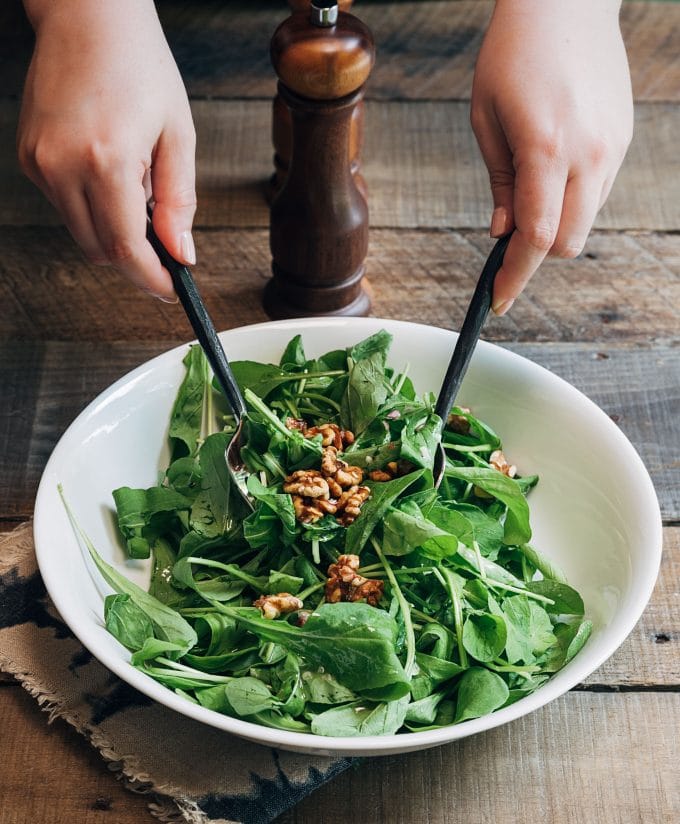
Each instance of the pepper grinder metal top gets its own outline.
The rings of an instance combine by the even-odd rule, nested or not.
[[[321,315],[366,315],[371,305],[362,283],[368,242],[368,205],[357,187],[352,167],[352,120],[363,97],[363,87],[374,63],[374,43],[369,29],[353,15],[338,10],[338,1],[313,0],[307,12],[294,13],[278,27],[271,41],[271,58],[279,80],[279,98],[290,116],[291,130],[290,161],[282,187],[273,200],[270,215],[270,240],[273,276],[265,288],[264,302],[266,311],[273,317]]]
[[[315,25],[323,27],[329,27],[334,26],[337,22],[339,10],[338,3],[331,0],[312,0],[311,7],[311,22]]]

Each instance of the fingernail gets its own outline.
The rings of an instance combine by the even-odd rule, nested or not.
[[[175,295],[175,297],[169,297],[158,295],[155,296],[161,301],[168,304],[176,304],[178,303],[178,299]]]
[[[510,299],[508,300],[504,300],[492,305],[492,310],[497,316],[501,316],[507,313],[510,309],[514,303],[514,299]]]
[[[490,231],[490,237],[495,238],[499,237],[505,232],[505,228],[507,221],[507,211],[505,207],[498,207],[493,210]]]
[[[196,261],[196,255],[194,243],[191,233],[189,231],[185,231],[180,236],[180,248],[183,262],[190,265],[195,265]]]

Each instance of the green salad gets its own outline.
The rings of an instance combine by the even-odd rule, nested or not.
[[[231,364],[249,405],[241,439],[241,456],[254,511],[245,506],[228,471],[224,453],[236,426],[199,347],[191,347],[184,361],[186,372],[169,419],[170,462],[152,489],[117,488],[113,493],[119,526],[130,557],[153,559],[148,593],[131,582],[88,547],[98,569],[116,593],[105,598],[106,628],[130,651],[132,665],[188,700],[229,716],[280,729],[329,736],[385,735],[430,730],[486,715],[535,691],[581,649],[591,631],[582,599],[550,561],[532,546],[527,495],[539,479],[519,475],[503,453],[500,437],[466,408],[455,407],[444,423],[434,414],[435,395],[418,396],[408,375],[387,366],[391,335],[382,331],[350,347],[309,359],[299,336],[291,339],[277,365],[243,361]],[[448,456],[441,487],[434,488],[432,466],[440,434]]]

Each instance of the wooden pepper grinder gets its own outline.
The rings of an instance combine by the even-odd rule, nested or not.
[[[362,284],[368,241],[368,207],[352,176],[350,156],[352,120],[374,61],[373,38],[365,25],[351,14],[339,12],[337,0],[312,0],[310,11],[294,13],[276,29],[271,45],[272,62],[279,78],[278,94],[290,113],[292,140],[290,162],[283,186],[271,204],[270,237],[273,276],[265,288],[264,305],[270,317],[367,314],[371,304]]]
[[[288,170],[292,148],[292,125],[290,112],[278,93],[273,100],[272,123],[272,141],[274,148],[274,164],[275,170],[271,178],[269,196],[271,200],[283,185]],[[360,157],[363,139],[364,103],[362,99],[357,104],[353,112],[350,134],[350,156],[352,173],[357,187],[364,197],[367,198],[367,189],[365,181],[360,171]],[[305,11],[309,14],[311,7],[311,0],[288,0],[288,4],[293,12]],[[338,5],[341,12],[350,10],[354,0],[339,0]]]

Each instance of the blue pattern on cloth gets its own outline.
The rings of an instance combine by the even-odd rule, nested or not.
[[[349,759],[326,758],[279,751],[245,741],[174,712],[148,698],[108,671],[77,641],[51,604],[36,566],[31,524],[23,524],[0,540],[0,669],[15,676],[52,716],[62,717],[86,737],[133,790],[148,793],[150,811],[164,820],[194,824],[266,824],[352,764]]]

